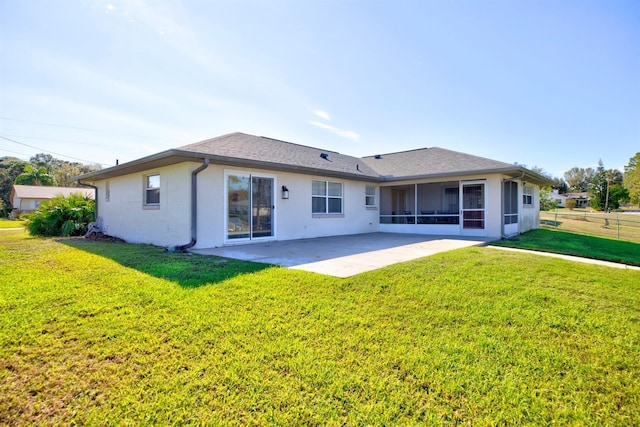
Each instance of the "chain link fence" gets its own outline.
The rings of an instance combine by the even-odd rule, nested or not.
[[[640,243],[640,212],[618,213],[607,213],[588,211],[579,212],[573,211],[541,211],[540,216],[541,228],[546,228],[610,238],[631,241]]]

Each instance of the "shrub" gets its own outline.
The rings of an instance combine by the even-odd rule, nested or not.
[[[577,203],[575,199],[569,199],[565,200],[565,207],[570,210],[572,210],[576,208]]]
[[[26,228],[31,235],[44,236],[76,236],[86,234],[87,227],[90,222],[94,221],[95,215],[95,201],[87,197],[80,194],[72,194],[66,198],[61,196],[56,197],[42,204],[37,210],[30,214],[26,215]]]

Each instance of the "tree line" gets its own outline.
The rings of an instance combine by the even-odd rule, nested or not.
[[[13,184],[51,186],[74,187],[79,185],[72,178],[89,172],[101,169],[100,165],[90,165],[74,162],[70,162],[58,159],[49,154],[41,153],[35,155],[26,161],[13,157],[0,157],[0,211],[5,217],[12,207],[10,197]]]
[[[629,202],[640,205],[640,151],[630,158],[623,172],[616,169],[606,169],[601,159],[597,168],[586,168],[574,167],[564,173],[564,178],[553,177],[553,188],[559,190],[559,194],[572,192],[585,193],[589,195],[591,207],[597,210],[603,210],[618,209],[621,203]],[[535,168],[537,172],[545,174],[541,169]]]

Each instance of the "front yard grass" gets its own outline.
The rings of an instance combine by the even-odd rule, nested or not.
[[[620,263],[631,265],[640,266],[640,243],[631,242],[560,231],[541,229],[537,229],[526,232],[513,240],[501,240],[490,243],[491,245],[533,250],[571,255]]]
[[[0,229],[20,228],[24,227],[26,221],[22,220],[11,220],[4,218],[0,218]]]
[[[0,242],[0,425],[62,424],[117,425],[184,424],[223,425],[640,425],[640,272],[572,263],[562,260],[481,248],[457,250],[343,279],[251,263],[191,255],[166,253],[152,246],[32,238],[21,231],[3,231]]]

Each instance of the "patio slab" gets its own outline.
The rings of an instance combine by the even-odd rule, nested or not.
[[[486,245],[489,240],[482,238],[474,238],[387,233],[369,233],[364,234],[281,241],[276,241],[191,250],[191,252],[203,255],[213,255],[228,258],[279,265],[291,268],[339,277],[347,277],[393,264],[465,247]]]

